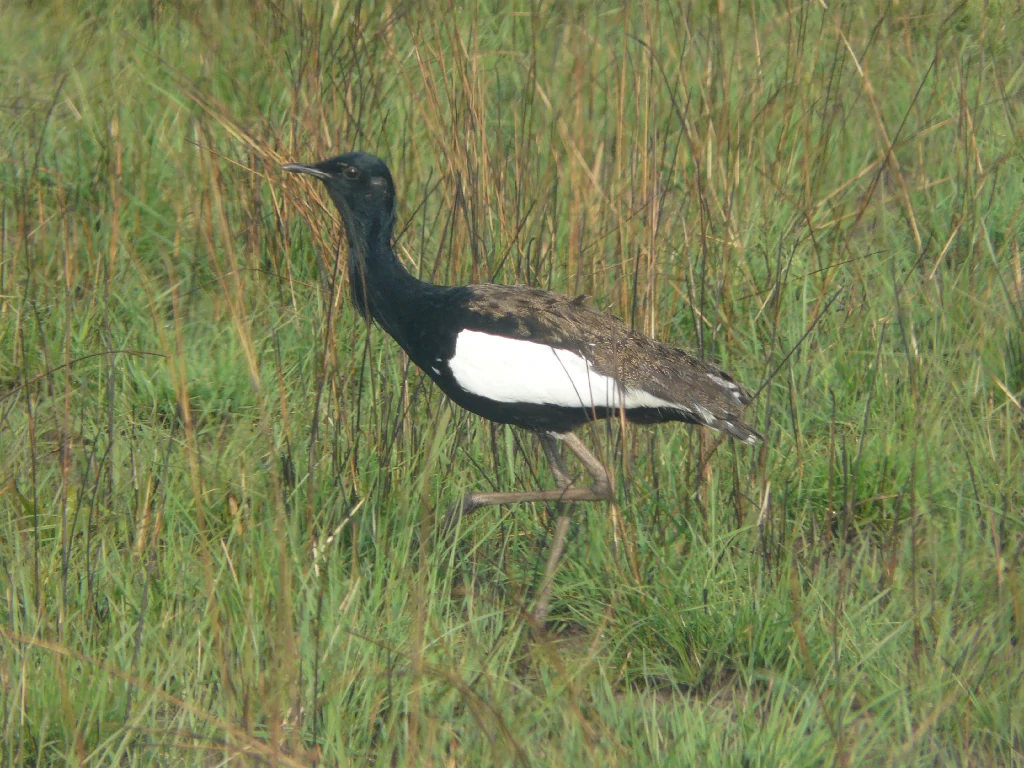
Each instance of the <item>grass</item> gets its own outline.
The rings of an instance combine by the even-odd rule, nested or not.
[[[144,2],[7,4],[0,10],[3,92],[0,235],[0,754],[5,765],[270,763],[288,765],[1018,765],[1024,763],[1022,672],[1024,449],[1024,218],[1024,19],[1015,3],[752,3],[536,4]],[[584,435],[617,471],[617,507],[580,506],[544,633],[524,619],[539,582],[552,519],[541,505],[479,512],[449,542],[437,534],[438,515],[464,490],[546,482],[533,441],[452,408],[385,336],[356,317],[334,263],[344,252],[335,215],[319,186],[278,172],[279,162],[315,160],[356,147],[387,158],[401,189],[399,252],[411,270],[437,282],[522,282],[578,294],[647,332],[716,359],[759,394],[748,416],[768,439],[753,450],[679,425],[647,429],[602,425]]]

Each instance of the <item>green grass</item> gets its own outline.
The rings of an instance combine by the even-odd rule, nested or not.
[[[1024,18],[1015,4],[753,3],[535,4],[142,2],[7,4],[0,10],[2,93],[0,184],[0,753],[4,765],[322,764],[327,765],[1018,765],[1023,763],[1024,279]],[[436,282],[521,282],[579,294],[651,334],[715,358],[759,394],[748,415],[768,439],[752,449],[677,425],[648,429],[601,425],[583,435],[616,470],[618,507],[579,505],[545,633],[525,621],[542,570],[552,519],[541,505],[479,511],[450,542],[437,534],[439,515],[463,491],[550,483],[533,440],[452,408],[379,329],[367,330],[333,273],[341,229],[320,187],[276,168],[355,148],[385,156],[400,186],[401,255],[411,269]]]

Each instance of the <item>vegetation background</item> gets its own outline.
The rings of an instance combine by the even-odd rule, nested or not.
[[[1024,765],[1023,553],[1024,543],[1024,270],[1024,16],[1019,2],[479,2],[57,1],[4,3],[0,13],[0,188],[0,760],[5,765],[323,764],[328,765]],[[718,360],[759,394],[748,415],[768,439],[753,449],[678,425],[647,429],[602,425],[584,435],[617,471],[618,506],[579,506],[546,631],[526,621],[550,538],[550,511],[539,505],[479,512],[449,541],[437,534],[438,514],[464,490],[546,482],[533,441],[452,408],[379,330],[369,330],[353,311],[335,264],[344,254],[336,215],[316,183],[279,172],[280,162],[317,160],[355,147],[386,157],[401,190],[399,252],[411,270],[436,282],[521,282],[578,295],[649,333]]]

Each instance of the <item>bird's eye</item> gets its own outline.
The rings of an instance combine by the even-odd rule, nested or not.
[[[346,166],[343,171],[345,178],[352,180],[356,180],[360,178],[361,174],[360,170],[356,167],[352,166]]]

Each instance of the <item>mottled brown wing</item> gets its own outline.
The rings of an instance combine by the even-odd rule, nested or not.
[[[590,309],[577,300],[547,291],[519,286],[468,285],[470,296],[466,307],[479,321],[478,330],[531,341],[576,352],[589,360],[597,373],[612,377],[629,390],[645,392],[673,404],[681,411],[714,428],[723,430],[750,443],[760,437],[740,420],[744,405],[749,402],[749,395],[724,371],[685,352],[635,332],[619,319]]]

